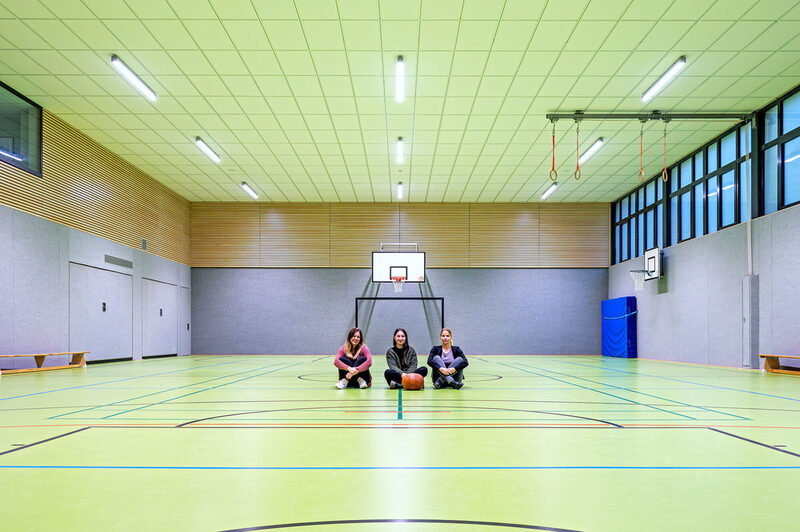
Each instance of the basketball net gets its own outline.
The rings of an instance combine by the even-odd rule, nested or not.
[[[646,274],[651,273],[647,270],[632,270],[629,272],[634,282],[635,291],[642,291],[644,287],[645,278]]]
[[[395,277],[391,277],[395,293],[401,293],[403,289],[403,285],[406,279],[406,277],[401,276],[397,276]]]

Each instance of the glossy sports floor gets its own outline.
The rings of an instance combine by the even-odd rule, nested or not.
[[[390,391],[380,377],[385,366],[384,357],[375,357],[374,387],[366,390],[335,390],[331,356],[194,356],[94,365],[81,369],[4,376],[0,387],[0,530],[314,530],[441,531],[521,529],[606,531],[677,530],[797,530],[795,507],[800,467],[800,378],[727,368],[642,360],[608,359],[597,357],[472,356],[463,390]]]

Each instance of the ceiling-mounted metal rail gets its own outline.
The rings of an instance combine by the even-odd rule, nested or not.
[[[636,120],[641,122],[645,122],[651,120],[661,120],[667,122],[674,120],[731,120],[746,121],[750,120],[752,113],[693,113],[679,112],[663,113],[659,111],[655,111],[640,113],[585,113],[581,111],[576,111],[572,113],[547,113],[546,118],[553,123],[560,119],[569,119],[579,122],[585,120]]]

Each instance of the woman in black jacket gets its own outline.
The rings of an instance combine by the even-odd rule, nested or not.
[[[409,345],[406,331],[402,327],[395,330],[393,337],[393,347],[389,348],[386,353],[386,358],[389,368],[385,371],[384,375],[389,387],[393,389],[402,388],[402,379],[405,374],[412,373],[417,373],[423,376],[427,376],[428,370],[426,367],[417,367],[417,355],[413,347]]]
[[[435,388],[450,387],[456,389],[460,389],[463,385],[463,369],[469,365],[466,357],[460,347],[452,345],[452,334],[449,328],[443,328],[440,334],[442,345],[432,347],[427,362],[432,369],[432,374],[433,384]]]

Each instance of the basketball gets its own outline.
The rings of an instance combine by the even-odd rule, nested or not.
[[[410,373],[404,375],[402,379],[402,385],[405,390],[421,390],[424,386],[424,378],[422,375],[415,373]]]

